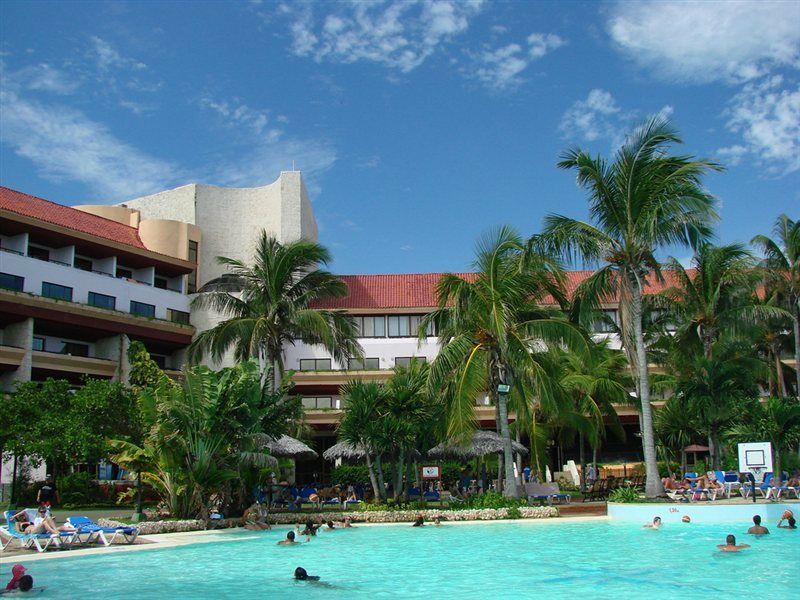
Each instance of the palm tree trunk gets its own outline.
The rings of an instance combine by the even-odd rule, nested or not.
[[[523,471],[522,458],[521,454],[516,454],[516,461],[515,459],[516,467],[516,481],[519,486],[523,483],[522,479],[523,475],[522,476]],[[521,438],[518,425],[515,432],[515,441],[521,444]]]
[[[783,371],[782,364],[780,356],[780,348],[776,347],[774,352],[775,360],[776,373],[777,387],[777,392],[779,397],[784,397],[787,395],[786,392],[785,380],[783,375]]]
[[[642,318],[642,291],[638,281],[633,284],[631,313],[634,331],[634,339],[637,361],[638,386],[640,394],[642,429],[642,440],[646,474],[646,481],[645,492],[647,497],[654,498],[661,494],[663,490],[658,470],[654,438],[652,412],[652,407],[650,403],[650,394],[646,348],[643,335]]]
[[[384,475],[382,467],[381,457],[379,453],[376,453],[375,466],[377,474],[378,492],[378,500],[386,500],[386,495]]]
[[[380,497],[378,483],[370,454],[367,451],[366,455],[366,462],[370,479],[370,482],[373,488],[374,494],[376,501],[380,501]]]
[[[593,444],[592,449],[592,463],[594,470],[595,481],[599,479],[600,479],[599,474],[597,468],[597,446]]]
[[[796,388],[795,390],[798,401],[800,401],[800,314],[795,314],[793,321],[793,330],[795,346],[794,351],[796,383]]]
[[[393,495],[394,499],[397,500],[403,496],[404,487],[403,483],[404,475],[404,454],[401,448],[396,464],[396,470],[394,478]]]
[[[586,474],[585,461],[584,444],[583,433],[579,431],[579,462],[581,467],[580,482],[580,488],[582,492],[586,492]]]
[[[506,497],[518,498],[518,489],[515,483],[513,468],[513,455],[509,428],[508,417],[507,394],[497,394],[501,431],[501,437],[503,444],[503,461],[504,473],[503,492]]]

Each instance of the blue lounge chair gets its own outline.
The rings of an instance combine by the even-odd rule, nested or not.
[[[75,528],[79,540],[81,535],[87,535],[86,539],[80,542],[88,544],[98,541],[105,546],[109,546],[120,536],[129,544],[134,543],[138,536],[138,528],[133,526],[113,527],[104,527],[96,523],[89,518],[84,516],[78,516],[74,517],[70,517],[66,520]]]
[[[440,493],[436,491],[426,491],[423,495],[425,500],[428,501],[438,501],[442,498],[440,498]]]
[[[415,487],[410,487],[408,490],[408,498],[410,501],[413,500],[420,500],[421,498],[421,493],[419,488]]]
[[[21,547],[28,549],[34,548],[39,552],[44,552],[52,545],[59,548],[63,542],[67,545],[71,544],[75,534],[66,532],[60,534],[42,533],[29,534],[21,533],[17,530],[16,525],[12,520],[13,515],[19,512],[12,510],[4,513],[6,521],[6,526],[1,529],[3,535],[0,538],[0,550],[5,550],[14,540],[18,540]],[[9,541],[2,541],[7,536]]]

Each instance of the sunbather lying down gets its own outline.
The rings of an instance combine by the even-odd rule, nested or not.
[[[36,517],[31,521],[26,510],[22,510],[12,516],[17,532],[29,535],[43,533],[59,534],[61,532],[71,532],[76,530],[70,525],[66,524],[59,527],[50,515],[46,506],[41,506]]]

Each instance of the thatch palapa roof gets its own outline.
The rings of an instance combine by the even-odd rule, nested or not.
[[[340,441],[323,452],[323,457],[325,460],[334,461],[338,459],[363,459],[366,453],[364,447],[360,444],[355,446],[345,441]]]
[[[428,457],[436,459],[450,458],[461,459],[469,459],[483,456],[491,454],[498,454],[503,452],[503,446],[502,439],[496,432],[479,430],[474,432],[471,438],[467,444],[439,444],[428,452]],[[514,454],[527,455],[529,451],[521,444],[512,440],[512,450]]]
[[[265,446],[273,456],[279,457],[299,459],[313,459],[319,455],[313,449],[301,441],[286,435],[283,435],[276,439],[272,439],[265,444]]]

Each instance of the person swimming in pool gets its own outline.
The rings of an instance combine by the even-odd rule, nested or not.
[[[659,529],[662,523],[661,517],[657,516],[656,516],[651,523],[647,523],[642,527],[644,528]]]
[[[297,567],[294,572],[294,579],[302,581],[319,581],[321,577],[314,575],[309,575],[305,569],[301,567]]]
[[[752,520],[753,520],[754,525],[749,528],[747,532],[748,534],[757,535],[764,535],[769,534],[769,529],[761,525],[761,519],[760,515],[754,515]]]
[[[424,519],[422,515],[419,515],[415,520],[412,526],[413,527],[420,527],[424,526]]]
[[[730,534],[726,538],[726,543],[724,544],[717,545],[718,549],[725,552],[737,552],[743,549],[751,547],[747,544],[736,544],[736,539],[734,535]]]
[[[305,529],[301,533],[302,535],[311,536],[316,536],[317,531],[322,525],[316,525],[310,520],[306,521]]]
[[[788,529],[797,529],[796,522],[792,510],[785,510],[777,524],[777,528]],[[787,523],[785,526],[783,523],[785,520]]]
[[[278,542],[277,545],[294,545],[300,543],[295,539],[296,537],[294,531],[289,531],[285,539]]]

